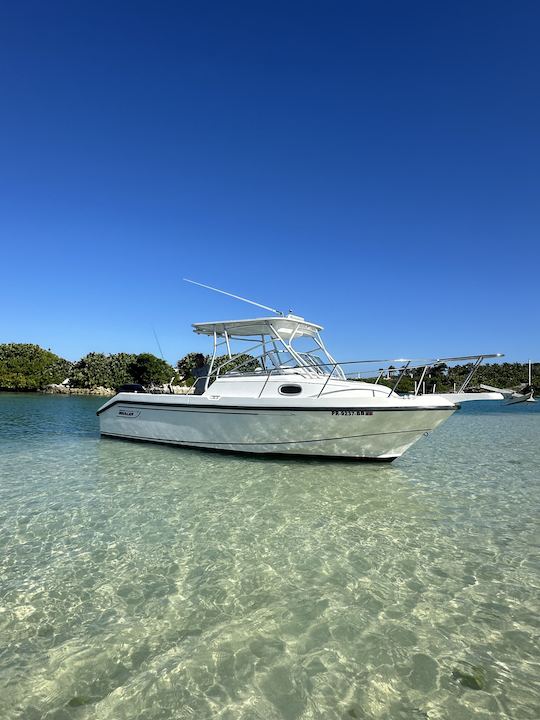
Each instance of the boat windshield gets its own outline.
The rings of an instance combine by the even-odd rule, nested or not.
[[[324,345],[319,333],[322,328],[293,315],[280,318],[262,318],[249,320],[194,324],[195,332],[214,336],[214,351],[210,360],[205,383],[206,388],[218,375],[260,372],[273,373],[296,371],[306,376],[327,378],[330,376],[345,377],[343,370],[335,362]]]
[[[332,373],[335,367],[334,363],[325,362],[319,355],[308,353],[299,353],[300,357],[305,361],[306,365],[311,366],[311,370],[317,374],[322,375],[328,375]]]
[[[266,352],[260,359],[265,370],[270,371],[276,371],[280,369],[290,369],[294,368],[298,369],[304,366],[309,370],[310,374],[322,375],[326,376],[332,374],[335,364],[323,359],[318,355],[305,352],[302,353],[298,352],[295,357],[288,351],[272,350]]]

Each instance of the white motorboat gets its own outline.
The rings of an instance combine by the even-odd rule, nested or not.
[[[527,402],[531,403],[536,402],[534,395],[534,387],[532,384],[532,364],[529,359],[528,366],[528,383],[524,383],[519,386],[519,388],[497,388],[487,385],[480,385],[481,388],[488,391],[495,391],[499,393],[502,398],[506,400],[505,405],[512,405]]]
[[[526,402],[536,402],[534,396],[534,392],[535,391],[531,390],[525,393],[514,393],[505,403],[505,405],[509,405],[520,404]]]
[[[451,416],[459,406],[447,399],[428,395],[398,395],[399,382],[411,361],[402,361],[394,386],[348,379],[342,364],[336,362],[327,350],[320,335],[321,326],[290,314],[282,316],[193,324],[194,332],[213,338],[213,354],[209,364],[187,395],[120,392],[98,410],[102,436],[210,449],[263,454],[298,455],[322,458],[391,461],[400,456],[412,445]],[[241,351],[232,350],[240,344]]]

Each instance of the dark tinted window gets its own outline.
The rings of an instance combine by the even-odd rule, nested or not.
[[[292,395],[299,394],[302,390],[301,386],[297,385],[282,385],[279,389],[280,394]]]
[[[144,386],[140,384],[124,384],[118,388],[117,392],[127,392],[146,393]]]

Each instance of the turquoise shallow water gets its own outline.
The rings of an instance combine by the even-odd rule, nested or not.
[[[540,403],[503,408],[498,403],[470,404],[391,466],[249,458],[98,439],[96,412],[100,399],[0,395],[0,718],[137,720],[180,719],[422,719],[508,718],[537,720],[540,716],[538,523],[540,460]],[[473,675],[482,689],[470,688]]]

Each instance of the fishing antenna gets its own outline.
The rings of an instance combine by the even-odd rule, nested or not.
[[[154,327],[152,327],[152,329],[156,342],[158,346],[161,357],[164,362],[167,362],[164,357],[161,345],[159,341],[157,333]],[[170,380],[168,384],[170,392],[174,394],[174,391],[172,387],[172,384],[176,376],[176,372]]]
[[[161,356],[162,360],[165,360],[161,346],[155,329],[156,328],[152,327],[152,330]]]
[[[250,304],[270,311],[283,317],[284,313],[276,309],[270,307],[245,298],[233,294],[211,286],[204,284],[185,278],[182,279],[187,282],[204,288],[209,289],[214,291]]]

